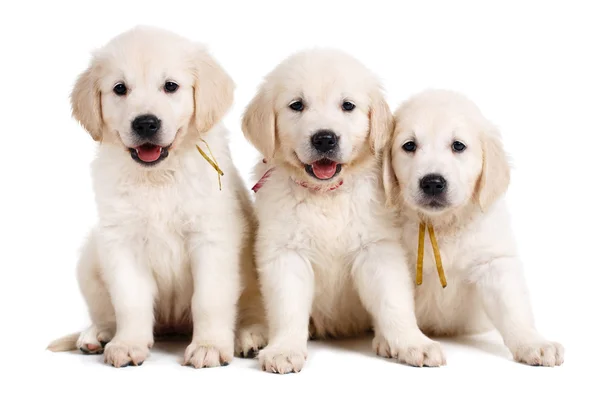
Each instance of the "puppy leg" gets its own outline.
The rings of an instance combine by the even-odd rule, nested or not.
[[[115,333],[116,323],[114,309],[110,299],[110,296],[101,275],[95,244],[95,238],[92,236],[85,245],[77,267],[77,277],[80,290],[87,304],[89,314],[92,322],[91,326],[80,334],[75,346],[82,352],[86,354],[97,354],[102,353],[105,345],[111,340]]]
[[[226,365],[232,361],[234,352],[234,335],[237,303],[240,289],[239,253],[235,252],[226,240],[208,243],[200,237],[191,237],[192,246],[191,265],[194,284],[194,293],[192,299],[193,336],[191,344],[187,347],[184,357],[184,365],[190,365],[196,368],[211,367]]]
[[[266,346],[267,342],[267,329],[264,312],[264,307],[258,283],[258,278],[251,258],[248,258],[247,265],[244,269],[244,289],[239,301],[239,311],[236,331],[235,348],[235,355],[246,358],[254,358],[262,348]]]
[[[246,293],[240,299],[245,303],[240,310],[240,317],[236,331],[235,348],[235,354],[240,357],[245,358],[255,358],[260,350],[264,348],[267,344],[267,336],[268,338],[267,326],[264,319],[262,307],[262,303],[260,303],[260,297]]]
[[[414,310],[414,290],[409,271],[405,261],[405,255],[401,248],[398,244],[390,242],[380,242],[370,246],[362,251],[355,261],[352,272],[359,295],[363,303],[374,319],[375,335],[373,346],[376,353],[381,356],[392,358],[404,363],[415,366],[440,366],[445,364],[445,357],[439,343],[432,341],[422,333],[418,327]]]
[[[309,261],[293,251],[282,251],[274,258],[265,262],[259,262],[259,271],[269,326],[269,345],[259,352],[259,361],[262,369],[268,372],[284,374],[291,372],[299,372],[304,365],[307,355],[308,327],[314,289],[314,276]]]
[[[154,320],[153,309],[154,295],[157,290],[150,270],[144,266],[137,263],[132,252],[126,248],[113,242],[108,250],[102,252],[102,274],[114,308],[117,329],[114,337],[106,346],[104,350],[105,362],[116,367],[122,367],[130,365],[142,365],[149,353],[149,349],[153,344],[153,326]]]
[[[531,365],[550,366],[557,366],[562,364],[564,360],[564,348],[558,343],[548,341],[539,334],[534,326],[534,320],[528,292],[519,259],[506,257],[493,260],[490,264],[481,267],[483,272],[476,278],[476,286],[487,314],[496,328],[501,334],[506,345],[511,351],[516,361]]]

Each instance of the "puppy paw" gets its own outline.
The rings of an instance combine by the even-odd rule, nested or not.
[[[235,354],[240,357],[247,358],[255,358],[260,350],[266,346],[267,342],[267,330],[265,326],[261,324],[255,324],[240,328],[236,336],[235,345]]]
[[[373,341],[373,350],[380,356],[397,360],[402,363],[413,366],[420,367],[438,367],[446,364],[445,356],[441,346],[438,342],[433,341],[423,335],[408,339],[404,338],[389,341],[381,335],[376,335]]]
[[[275,346],[268,345],[268,346],[259,352],[259,362],[262,369],[264,371],[280,374],[285,374],[293,372],[296,373],[301,371],[307,357],[307,351],[302,348]]]
[[[94,324],[80,334],[78,339],[76,343],[77,348],[84,354],[101,354],[103,351],[106,344],[111,340],[113,336],[112,332],[108,330],[104,330],[100,331]]]
[[[234,350],[214,345],[201,341],[193,341],[187,348],[185,352],[183,365],[188,365],[197,368],[208,368],[228,365],[233,360],[233,351]]]
[[[153,345],[143,341],[139,342],[114,339],[104,347],[104,362],[117,368],[121,367],[134,366],[141,366],[149,355],[149,348]]]
[[[545,366],[549,367],[560,366],[564,361],[564,349],[562,345],[558,343],[542,340],[535,340],[531,341],[526,341],[514,344],[510,346],[515,361],[534,366]]]

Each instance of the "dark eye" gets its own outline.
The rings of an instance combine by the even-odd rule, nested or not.
[[[348,101],[344,101],[346,102],[343,102],[342,107],[344,111],[352,111],[355,107],[356,106],[352,103]]]
[[[304,107],[302,100],[297,100],[289,104],[289,108],[295,111],[299,112],[303,111]]]
[[[457,153],[461,153],[462,152],[466,149],[466,145],[463,143],[459,141],[454,141],[452,145],[452,150]]]
[[[127,92],[127,88],[124,83],[117,83],[113,88],[113,92],[119,96],[122,96],[126,94]]]
[[[402,147],[403,150],[407,152],[415,152],[417,148],[417,146],[415,142],[413,141],[407,141]]]
[[[171,81],[167,81],[164,86],[164,88],[165,92],[169,93],[173,93],[177,91],[179,87],[180,86],[176,83]]]

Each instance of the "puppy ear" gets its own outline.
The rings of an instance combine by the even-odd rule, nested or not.
[[[204,48],[200,48],[196,50],[194,57],[194,75],[195,79],[194,88],[195,123],[197,128],[200,133],[205,133],[221,120],[233,104],[235,84],[230,76]]]
[[[383,151],[382,170],[382,174],[383,186],[385,194],[386,202],[386,206],[389,207],[396,206],[398,202],[400,189],[399,183],[394,171],[392,161],[392,153],[391,146],[387,145]]]
[[[87,70],[80,74],[74,86],[70,97],[73,116],[92,137],[96,141],[101,141],[102,137],[102,127],[103,123],[102,118],[99,83],[97,78],[95,62],[93,61]]]
[[[262,87],[248,105],[244,113],[242,123],[242,130],[246,138],[262,155],[265,159],[270,160],[273,156],[275,151],[276,131],[276,121],[273,100],[269,90],[264,87]]]
[[[507,190],[510,182],[510,168],[507,157],[502,144],[499,132],[492,127],[489,131],[484,133],[482,142],[483,158],[483,164],[477,190],[477,200],[481,209],[485,211],[491,205]]]
[[[369,112],[370,124],[370,131],[369,136],[370,146],[373,153],[377,154],[385,148],[393,130],[394,120],[388,104],[380,91],[379,90],[371,95],[371,107]]]

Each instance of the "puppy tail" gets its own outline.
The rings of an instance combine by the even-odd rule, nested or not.
[[[76,344],[79,337],[80,333],[73,333],[60,338],[53,341],[48,345],[47,350],[54,352],[62,352],[76,350],[77,348]]]

